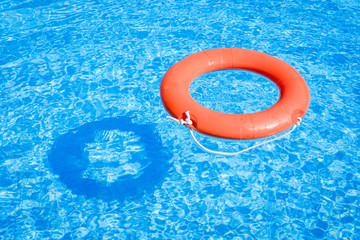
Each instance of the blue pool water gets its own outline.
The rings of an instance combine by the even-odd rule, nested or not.
[[[360,24],[360,4],[358,0],[283,1],[246,0],[242,1],[200,1],[28,0],[0,0],[0,239],[360,239]],[[169,115],[162,106],[159,93],[161,78],[174,63],[195,52],[220,47],[235,47],[257,50],[284,60],[300,72],[310,87],[311,105],[300,127],[289,137],[234,157],[212,155],[204,152],[195,145],[186,129],[165,118]],[[194,81],[190,90],[193,98],[210,109],[234,113],[248,113],[266,109],[276,102],[279,92],[273,83],[255,74],[227,70],[203,75]],[[243,148],[259,141],[232,142],[196,135],[207,147],[229,151]]]

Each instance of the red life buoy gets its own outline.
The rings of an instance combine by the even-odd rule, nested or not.
[[[169,113],[175,118],[179,120],[186,119],[185,111],[190,111],[192,124],[186,126],[196,130],[201,133],[216,137],[232,139],[252,139],[266,137],[279,133],[288,129],[297,122],[299,117],[303,117],[308,109],[310,101],[310,93],[307,84],[301,75],[291,66],[281,60],[266,54],[252,50],[232,48],[225,48],[208,50],[196,53],[189,56],[174,65],[167,71],[162,80],[160,88],[161,99],[164,106]],[[232,114],[220,112],[208,109],[196,102],[191,96],[189,90],[192,81],[202,74],[223,69],[237,69],[249,71],[260,74],[273,81],[280,90],[280,98],[275,105],[263,111],[249,114]]]

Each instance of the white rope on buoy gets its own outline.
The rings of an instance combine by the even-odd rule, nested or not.
[[[262,142],[250,147],[237,152],[226,152],[216,151],[209,149],[204,146],[196,139],[194,134],[193,133],[192,129],[190,129],[190,134],[191,132],[192,137],[199,147],[203,149],[205,151],[210,153],[228,156],[232,156],[240,154],[255,148],[268,143],[278,140],[290,134],[295,130],[298,124],[296,123],[289,132],[286,133],[273,139],[272,139]]]
[[[166,117],[170,119],[171,119],[177,122],[179,126],[180,125],[192,125],[193,122],[191,121],[190,116],[190,111],[186,111],[185,114],[188,117],[185,120],[181,119],[179,120],[173,117],[169,116]]]
[[[224,152],[212,150],[207,148],[200,143],[196,138],[191,128],[189,128],[191,136],[198,146],[205,151],[210,153],[228,156],[232,156],[240,154],[260,146],[280,139],[285,137],[289,135],[295,130],[297,126],[299,126],[302,119],[298,116],[298,122],[296,122],[291,129],[291,130],[284,134],[272,139],[267,140],[250,147],[237,152]],[[185,113],[187,117],[186,120],[181,119],[181,120],[168,116],[166,117],[173,120],[177,122],[181,125],[192,125],[192,121],[190,119],[190,113],[191,112],[187,111]]]

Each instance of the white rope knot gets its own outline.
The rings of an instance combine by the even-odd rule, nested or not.
[[[179,126],[180,125],[192,125],[193,123],[191,119],[190,118],[190,111],[186,111],[185,114],[187,118],[185,120],[181,119],[179,120],[173,117],[169,116],[166,117],[170,119],[171,119],[177,122]]]
[[[302,120],[302,118],[301,117],[297,117],[298,122],[297,120],[296,125],[299,126],[300,126],[300,124]]]
[[[186,111],[185,114],[187,117],[185,120],[181,119],[180,122],[181,125],[192,125],[193,123],[190,118],[190,111]]]

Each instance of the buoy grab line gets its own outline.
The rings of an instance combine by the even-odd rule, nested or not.
[[[225,152],[212,150],[208,148],[201,144],[195,136],[191,128],[189,126],[190,133],[193,139],[198,146],[205,151],[210,153],[228,156],[231,156],[238,155],[245,152],[263,145],[280,139],[285,137],[289,135],[295,130],[297,126],[300,126],[300,123],[302,119],[298,116],[298,121],[293,126],[290,131],[286,133],[275,138],[271,139],[265,141],[254,145],[250,147],[237,152]],[[170,116],[165,117],[171,119],[178,123],[178,125],[192,125],[192,121],[190,119],[190,111],[186,111],[185,114],[187,117],[185,120],[181,119],[179,120]]]

